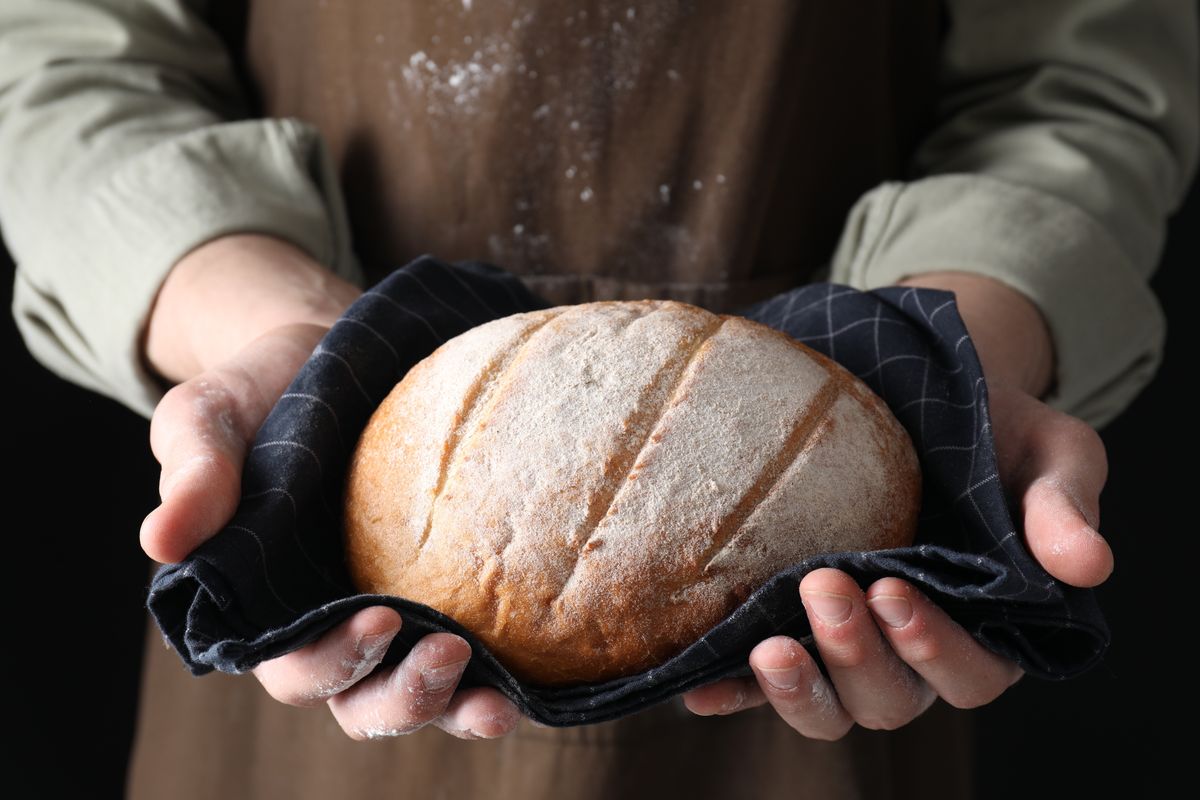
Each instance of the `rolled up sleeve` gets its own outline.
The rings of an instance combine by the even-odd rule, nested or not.
[[[163,390],[142,363],[140,339],[157,291],[172,266],[189,251],[215,237],[238,232],[264,233],[288,240],[350,280],[360,281],[334,170],[315,130],[297,120],[248,120],[225,48],[188,4],[166,0],[139,3],[56,0],[9,0],[0,9],[0,224],[17,266],[13,311],[32,354],[61,376],[107,395],[147,416]]]
[[[1153,376],[1162,357],[1166,321],[1147,282],[1159,260],[1168,215],[1177,207],[1196,168],[1200,118],[1198,106],[1196,6],[1181,0],[1081,0],[1046,3],[1035,0],[957,0],[948,4],[951,24],[944,50],[939,121],[914,158],[911,180],[884,184],[863,196],[853,209],[832,264],[831,279],[867,289],[926,272],[954,270],[986,275],[1019,290],[1040,308],[1054,340],[1057,375],[1046,402],[1100,427],[1121,412]]]

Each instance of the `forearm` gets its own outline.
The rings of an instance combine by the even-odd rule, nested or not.
[[[291,243],[350,281],[361,280],[352,252],[336,174],[315,130],[299,120],[236,120],[247,113],[227,53],[187,0],[58,0],[8,0],[0,5],[0,186],[0,225],[17,266],[13,312],[32,354],[62,377],[115,398],[148,416],[163,392],[141,353],[149,310],[171,267],[208,242],[237,232],[268,235]]]
[[[890,285],[921,274],[958,271],[996,280],[1027,297],[1042,315],[1054,344],[1054,375],[1044,394],[1047,403],[1099,427],[1115,417],[1152,377],[1161,358],[1166,323],[1146,279],[1156,265],[1166,217],[1180,200],[1198,159],[1195,4],[1165,0],[1119,0],[1113,3],[953,0],[949,4],[951,27],[944,47],[938,120],[914,157],[908,182],[888,182],[865,195],[853,209],[831,267],[831,279],[863,289]],[[991,337],[972,332],[977,343]]]
[[[1024,295],[1001,282],[984,276],[963,272],[943,271],[924,273],[902,279],[900,285],[938,289],[955,292],[958,311],[966,326],[989,381],[1013,386],[1040,398],[1050,389],[1054,371],[1054,356],[1052,340],[1045,321],[1035,305]]]
[[[282,240],[260,235],[233,235],[212,240],[189,253],[169,272],[154,303],[145,331],[144,356],[150,370],[170,382],[181,382],[223,362],[267,331],[286,325],[301,323],[329,327],[361,291],[354,285],[330,271],[300,249]]]

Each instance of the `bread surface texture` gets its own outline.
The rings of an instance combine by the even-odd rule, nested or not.
[[[548,686],[604,681],[655,667],[696,641],[772,575],[817,553],[881,549],[911,544],[920,502],[920,471],[910,438],[880,399],[841,366],[770,327],[671,301],[635,301],[559,307],[495,320],[452,339],[411,370],[379,407],[362,434],[351,462],[345,494],[345,545],[350,575],[362,592],[397,595],[436,608],[469,629],[521,680]]]

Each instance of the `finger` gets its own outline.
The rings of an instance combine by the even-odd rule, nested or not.
[[[894,578],[885,578],[872,585],[867,593],[867,604],[896,654],[924,679],[940,697],[957,708],[973,708],[992,702],[1021,677],[1022,672],[1016,664],[989,651],[973,639],[970,634],[907,582]]]
[[[830,741],[840,739],[853,727],[854,721],[842,706],[831,684],[821,673],[816,663],[804,648],[796,640],[783,636],[776,636],[762,642],[750,653],[750,664],[755,673],[762,693],[782,719],[791,727],[806,737]]]
[[[319,338],[321,328],[296,325],[264,335],[224,365],[173,388],[155,410],[151,428],[151,448],[162,465],[160,492],[163,503],[144,520],[140,536],[143,549],[150,557],[163,563],[177,562],[217,532],[233,515],[239,498],[242,467],[249,443],[274,403],[282,393]]]
[[[322,636],[319,640],[297,651],[259,664],[253,672],[271,696],[283,703],[299,706],[313,706],[348,688],[370,673],[382,659],[389,645],[401,627],[401,617],[395,610],[385,607],[372,607],[360,611]]]
[[[448,704],[471,654],[470,646],[460,637],[446,633],[435,633],[422,638],[400,664],[393,669],[380,671],[328,699],[327,703],[338,723],[351,738],[361,740],[402,735],[415,731],[442,715]]]
[[[151,447],[162,466],[159,491],[163,501],[142,523],[140,538],[142,547],[151,558],[166,563],[179,561],[219,529],[232,515],[236,507],[247,443],[239,435],[233,419],[241,413],[232,390],[212,376],[204,376],[171,389],[156,410],[151,425]]]
[[[489,739],[501,737],[515,730],[522,716],[515,704],[497,690],[489,687],[474,687],[456,692],[442,715],[432,723],[442,730],[461,739]]]
[[[1054,577],[1072,586],[1091,587],[1101,584],[1111,575],[1114,565],[1114,556],[1108,543],[1089,522],[1089,517],[1085,512],[1091,503],[1080,502],[1077,487],[1057,477],[1046,477],[1032,483],[1021,498],[1027,547],[1040,564]],[[1099,489],[1094,492],[1098,504]],[[1094,520],[1097,513],[1093,511],[1090,516]]]
[[[688,691],[682,695],[685,706],[691,712],[701,716],[726,715],[762,705],[768,702],[755,678],[728,678]]]
[[[1108,474],[1107,459],[1102,440],[1093,428],[1082,421],[1052,409],[1029,396],[1002,385],[993,389],[993,416],[998,463],[1006,488],[1012,497],[1019,498],[1028,549],[1051,575],[1074,586],[1095,586],[1104,581],[1112,572],[1113,556],[1110,547],[1099,533],[1099,498]]]
[[[811,572],[801,581],[800,591],[820,654],[843,707],[858,724],[871,729],[894,729],[906,724],[926,710],[935,698],[934,692],[914,671],[897,656],[882,635],[866,605],[863,593],[849,576],[837,570],[825,568]]]

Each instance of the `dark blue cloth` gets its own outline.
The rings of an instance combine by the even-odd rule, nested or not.
[[[265,421],[247,458],[240,506],[230,524],[182,563],[161,568],[152,583],[148,604],[161,629],[193,672],[239,672],[305,645],[364,606],[386,604],[401,611],[405,622],[384,663],[395,663],[423,634],[448,630],[466,637],[475,653],[463,682],[496,686],[533,719],[558,727],[618,718],[720,677],[747,673],[748,652],[763,638],[784,633],[811,645],[811,633],[795,586],[806,572],[825,565],[844,569],[864,585],[886,575],[901,576],[916,585],[990,649],[1018,662],[1028,673],[1047,678],[1071,677],[1096,663],[1108,644],[1108,631],[1091,592],[1067,587],[1052,579],[1025,550],[999,483],[981,369],[950,292],[894,287],[866,293],[832,283],[804,286],[754,306],[744,315],[774,327],[841,362],[883,398],[912,436],[922,463],[924,491],[917,545],[899,550],[819,556],[780,572],[705,636],[673,659],[643,674],[594,685],[549,690],[516,681],[472,635],[433,609],[398,598],[355,594],[344,566],[340,528],[341,491],[348,458],[369,416],[407,370],[445,341],[490,319],[546,306],[512,275],[476,262],[450,265],[425,256],[394,273],[360,298],[332,328]]]

